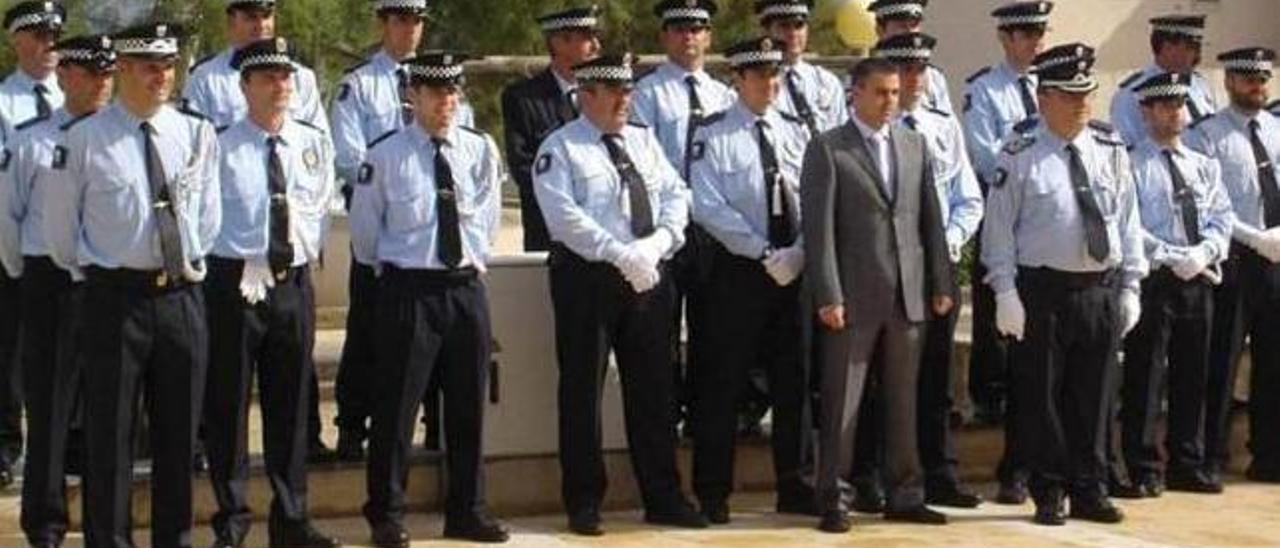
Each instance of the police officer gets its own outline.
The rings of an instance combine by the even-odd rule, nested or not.
[[[206,272],[203,259],[217,236],[221,219],[216,137],[213,125],[199,115],[169,106],[178,55],[178,29],[166,23],[150,23],[130,28],[112,38],[118,55],[117,98],[110,106],[67,126],[63,144],[55,149],[45,203],[44,229],[51,257],[75,279],[86,278],[83,314],[96,322],[83,338],[85,399],[86,475],[84,484],[86,544],[93,546],[130,545],[132,448],[130,436],[140,389],[145,393],[152,448],[151,544],[158,546],[189,546],[193,513],[191,464],[208,354],[204,301],[199,286]]]
[[[46,118],[63,103],[63,95],[54,75],[57,58],[53,48],[61,31],[65,17],[65,10],[60,4],[50,1],[28,1],[15,4],[5,12],[4,25],[17,59],[17,67],[0,85],[0,147],[10,138],[16,126],[33,118]],[[16,343],[18,338],[19,318],[18,313],[0,314],[0,488],[13,482],[13,469],[22,455],[22,400]],[[16,312],[20,306],[19,281],[7,272],[0,271],[0,307]]]
[[[353,251],[363,263],[379,265],[377,321],[379,373],[374,389],[379,396],[373,415],[368,470],[368,500],[363,511],[372,528],[372,543],[380,547],[407,547],[410,541],[403,525],[409,453],[418,405],[433,374],[439,377],[444,394],[447,476],[444,537],[481,542],[505,542],[509,534],[489,515],[484,496],[482,429],[492,338],[486,289],[481,279],[499,224],[503,170],[495,143],[489,136],[455,122],[460,102],[464,55],[429,51],[406,61],[415,122],[373,144],[358,181],[351,212]]]
[[[1182,144],[1180,136],[1186,124],[1183,113],[1194,77],[1188,73],[1160,73],[1133,87],[1144,114],[1149,135],[1131,153],[1138,203],[1144,230],[1145,247],[1153,270],[1142,285],[1143,315],[1132,334],[1126,340],[1121,412],[1124,454],[1129,479],[1140,497],[1159,497],[1167,481],[1171,489],[1196,492],[1220,492],[1220,486],[1203,478],[1205,402],[1214,283],[1221,280],[1218,264],[1227,257],[1234,217],[1218,163]],[[1166,378],[1168,383],[1168,426],[1164,444],[1168,460],[1162,475],[1157,433]]]
[[[1190,90],[1185,104],[1191,120],[1196,121],[1217,111],[1217,102],[1207,79],[1193,69],[1200,63],[1206,15],[1169,15],[1149,19],[1152,27],[1150,38],[1153,55],[1152,63],[1122,80],[1118,91],[1113,95],[1110,110],[1111,120],[1126,142],[1132,146],[1144,141],[1148,136],[1143,109],[1134,88],[1154,76],[1167,72],[1185,72],[1191,74]]]
[[[324,239],[327,207],[333,187],[331,141],[322,129],[289,118],[297,66],[287,39],[270,38],[241,45],[232,57],[229,65],[240,71],[243,98],[248,108],[246,116],[222,131],[219,138],[223,223],[209,260],[209,276],[204,285],[211,350],[204,411],[205,441],[210,459],[210,479],[219,508],[212,521],[218,547],[239,547],[250,527],[252,514],[247,501],[249,454],[243,441],[249,435],[247,414],[255,378],[261,403],[266,474],[274,493],[268,525],[270,546],[326,547],[338,544],[315,530],[308,521],[306,496],[307,410],[313,405],[309,388],[315,371],[309,357],[315,342],[314,293],[308,264],[318,260]]]
[[[226,0],[227,33],[230,44],[226,50],[197,61],[191,68],[182,94],[186,107],[205,115],[220,131],[246,117],[248,106],[240,87],[241,73],[231,65],[235,52],[254,41],[272,37],[275,33],[275,0]],[[328,120],[321,105],[315,74],[311,69],[295,62],[292,98],[289,106],[291,117],[328,132]],[[308,413],[308,457],[315,461],[330,461],[335,454],[321,440],[321,422],[319,417],[318,380],[312,378],[309,399],[312,403]],[[197,460],[197,468],[203,464]]]
[[[905,33],[921,31],[924,18],[924,12],[929,0],[875,0],[866,7],[875,16],[875,28],[878,40],[881,40]],[[950,112],[954,112],[946,77],[938,67],[930,65],[927,70],[928,82],[924,99],[925,106]]]
[[[897,127],[921,133],[927,143],[951,264],[959,264],[964,246],[977,232],[983,213],[983,200],[976,177],[966,155],[962,130],[956,117],[944,110],[925,106],[923,102],[929,65],[937,40],[926,34],[911,32],[880,40],[871,52],[871,56],[888,60],[897,65],[902,88],[900,112],[895,121]],[[966,508],[978,507],[982,499],[961,483],[958,476],[956,451],[950,429],[951,400],[950,387],[952,344],[958,313],[954,308],[947,314],[932,317],[926,330],[921,356],[917,418],[918,445],[925,474],[925,499],[927,504]],[[855,503],[866,504],[867,482],[878,482],[878,458],[884,442],[879,409],[867,409],[875,404],[875,397],[868,397],[864,401],[858,427],[860,433],[855,448],[855,485],[863,495]]]
[[[774,39],[778,45],[785,45],[784,58],[780,77],[782,90],[776,101],[777,109],[803,120],[810,133],[815,135],[840,125],[848,120],[844,86],[838,77],[830,71],[807,62],[802,57],[807,48],[809,40],[812,0],[757,0],[754,6],[755,12],[765,33]]]
[[[62,126],[105,105],[111,96],[115,57],[109,36],[80,36],[59,42],[54,49],[59,53],[58,83],[66,92],[66,104],[45,118],[36,118],[19,125],[0,159],[0,254],[7,272],[14,278],[21,276],[22,300],[20,312],[23,327],[20,359],[28,424],[21,521],[29,543],[34,546],[60,545],[69,525],[65,492],[64,465],[80,466],[68,461],[81,456],[70,448],[79,449],[81,431],[71,429],[79,398],[80,368],[75,350],[79,323],[79,287],[50,260],[43,230],[44,186],[36,181],[47,174]]]
[[[1218,485],[1229,458],[1230,415],[1236,370],[1246,334],[1251,340],[1252,375],[1249,394],[1250,448],[1254,458],[1247,472],[1250,479],[1273,482],[1280,479],[1280,434],[1275,430],[1280,421],[1280,399],[1275,396],[1280,368],[1280,348],[1266,328],[1280,321],[1280,265],[1280,186],[1276,183],[1280,176],[1280,121],[1263,109],[1267,101],[1267,86],[1271,77],[1276,52],[1267,48],[1248,47],[1224,52],[1217,57],[1225,69],[1225,85],[1231,105],[1194,125],[1187,133],[1186,144],[1216,160],[1222,168],[1222,178],[1236,215],[1231,253],[1223,268],[1223,282],[1215,294],[1206,409],[1204,476]]]
[[[695,397],[692,420],[695,447],[693,484],[704,516],[713,524],[729,523],[728,498],[732,490],[738,401],[747,383],[747,368],[762,364],[768,376],[773,414],[772,442],[779,511],[812,511],[812,490],[801,482],[802,413],[807,391],[800,362],[799,333],[799,279],[804,262],[803,246],[799,236],[799,171],[805,145],[810,136],[803,120],[776,109],[780,68],[787,46],[767,36],[740,42],[724,51],[734,73],[738,99],[729,110],[709,116],[695,134],[691,163],[694,219],[715,241],[707,250],[715,253],[712,275],[717,282],[707,288],[707,360],[692,372]]]
[[[1035,60],[1042,122],[1031,132],[1012,139],[1003,149],[990,192],[983,233],[982,259],[989,271],[985,280],[996,291],[996,324],[1001,334],[1015,338],[1013,358],[1020,373],[1018,427],[1032,475],[1030,487],[1036,505],[1035,522],[1044,525],[1064,524],[1063,495],[1071,496],[1071,517],[1107,523],[1121,522],[1123,515],[1107,498],[1104,438],[1118,364],[1115,360],[1122,335],[1130,331],[1140,317],[1139,282],[1146,272],[1142,235],[1128,157],[1122,142],[1110,126],[1089,120],[1088,100],[1098,84],[1091,70],[1095,58],[1091,47],[1068,43],[1042,52]]]
[[[1003,61],[980,70],[967,79],[963,123],[969,155],[985,195],[996,173],[1001,148],[1020,122],[1037,117],[1036,76],[1030,70],[1035,57],[1043,48],[1043,40],[1054,4],[1043,0],[1009,2],[991,12],[997,23],[997,37],[1004,53]],[[1015,370],[1010,367],[1007,343],[999,337],[995,327],[995,299],[990,287],[983,281],[987,271],[980,260],[974,260],[971,271],[972,305],[972,340],[969,375],[969,390],[975,405],[975,418],[981,422],[995,423],[1017,415],[1016,389],[1012,388]],[[1004,451],[996,472],[1000,485],[995,502],[1003,504],[1022,504],[1026,498],[1026,469],[1018,452],[1019,442],[1014,421],[1005,421],[1005,438]],[[977,255],[981,255],[979,240]]]
[[[422,38],[427,0],[376,0],[376,10],[381,36],[381,49],[365,61],[347,70],[339,86],[331,106],[331,124],[335,150],[337,175],[344,182],[343,193],[349,196],[369,145],[389,132],[412,123],[412,104],[406,100],[408,73],[400,62],[414,54]],[[369,371],[375,362],[374,349],[373,310],[377,285],[371,265],[362,264],[353,256],[349,276],[349,303],[345,338],[336,384],[338,415],[335,421],[339,428],[338,458],[350,461],[363,459],[367,424],[374,398],[371,392]],[[456,125],[470,127],[474,122],[474,116],[470,106],[463,102],[455,112]]]
[[[540,148],[535,165],[535,190],[554,243],[549,262],[550,287],[555,316],[557,358],[560,366],[558,409],[563,498],[572,532],[590,536],[601,535],[600,512],[606,476],[601,448],[601,387],[611,349],[621,375],[629,450],[648,522],[683,527],[706,527],[707,522],[682,496],[675,458],[675,438],[672,422],[671,336],[674,296],[668,261],[683,244],[691,198],[685,184],[664,155],[650,128],[629,123],[633,80],[631,54],[605,55],[575,67],[582,115],[549,136]]]
[[[532,166],[537,149],[545,136],[577,116],[577,84],[573,76],[573,67],[592,58],[598,53],[599,41],[597,37],[599,9],[597,5],[573,8],[544,15],[537,20],[543,34],[550,57],[549,67],[534,76],[507,86],[502,92],[502,105],[508,166],[519,190],[523,231],[523,246],[525,251],[544,251],[550,248],[550,238],[532,187]]]

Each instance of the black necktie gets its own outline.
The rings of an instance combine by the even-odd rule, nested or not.
[[[461,230],[460,226],[456,190],[451,167],[443,153],[445,141],[439,138],[430,139],[435,147],[434,165],[435,173],[437,216],[437,258],[449,268],[455,268],[460,265],[462,258]]]
[[[789,95],[797,114],[804,122],[812,135],[816,136],[818,132],[814,113],[807,99],[799,88],[798,75],[793,67],[786,72],[786,84]]]
[[[695,76],[691,74],[686,76],[684,80],[688,89],[689,101],[689,117],[686,135],[686,143],[684,153],[684,162],[682,174],[687,183],[690,178],[691,156],[694,134],[698,126],[700,126],[704,115],[703,107],[697,91],[698,82]]]
[[[768,237],[771,247],[776,248],[789,247],[794,241],[796,236],[779,167],[775,149],[766,136],[767,123],[762,119],[755,122],[762,169],[764,177],[768,226]]]
[[[269,196],[270,194],[268,263],[273,274],[279,277],[292,266],[294,258],[294,250],[290,240],[290,223],[287,196],[287,185],[284,171],[279,152],[280,137],[272,136],[267,139],[269,149],[267,167]]]
[[[403,124],[407,126],[413,124],[413,105],[409,98],[409,79],[407,74],[407,70],[403,67],[398,67],[395,72],[397,80],[397,92],[401,107],[401,115]]]
[[[44,84],[36,83],[33,90],[36,98],[37,117],[44,118],[51,115],[52,109],[50,104],[46,96],[48,90]]]
[[[146,158],[146,171],[153,210],[153,216],[159,233],[164,272],[172,282],[182,279],[185,261],[181,237],[176,216],[175,205],[172,201],[163,164],[153,138],[154,128],[149,122],[143,122],[140,127],[144,135],[144,146]]]
[[[1175,203],[1179,204],[1184,230],[1190,245],[1198,245],[1202,240],[1199,228],[1199,221],[1194,194],[1187,184],[1183,175],[1177,166],[1173,158],[1172,151],[1166,149],[1162,151],[1169,169]]]
[[[1029,77],[1022,76],[1018,78],[1020,95],[1026,117],[1030,117],[1038,113],[1038,108],[1033,95],[1031,83]]]
[[[1192,97],[1188,96],[1186,104],[1192,122],[1197,121],[1204,115]]]
[[[1272,159],[1261,139],[1259,123],[1255,120],[1250,120],[1248,124],[1250,131],[1250,140],[1258,171],[1258,181],[1263,199],[1265,224],[1268,229],[1280,225],[1280,189],[1277,185],[1275,169]]]
[[[1110,254],[1110,247],[1105,220],[1092,190],[1089,176],[1077,149],[1074,144],[1069,144],[1066,148],[1069,154],[1069,171],[1074,193],[1084,221],[1085,233],[1089,255],[1097,262],[1104,262]]]
[[[576,99],[578,92],[578,88],[573,88],[561,94],[560,115],[562,121],[566,121],[571,120],[577,117],[578,111],[576,103]]]
[[[618,172],[622,181],[628,192],[631,217],[631,227],[633,236],[640,238],[646,237],[653,233],[655,229],[651,206],[647,189],[643,179],[623,147],[622,136],[614,134],[605,134],[602,139],[605,145],[611,160]]]
[[[906,126],[913,131],[918,129],[918,123],[914,116],[910,114],[904,115],[903,121]]]

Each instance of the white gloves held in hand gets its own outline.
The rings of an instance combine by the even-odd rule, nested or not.
[[[1272,263],[1276,263],[1280,262],[1280,227],[1254,232],[1242,230],[1237,230],[1238,235],[1237,238]]]
[[[630,249],[638,254],[647,263],[656,267],[667,253],[670,249],[673,243],[671,234],[668,230],[659,228],[651,235],[631,243]]]
[[[241,276],[239,288],[242,296],[249,305],[256,305],[265,301],[269,290],[274,287],[274,277],[266,261],[254,260],[245,263]]]
[[[1024,306],[1016,290],[1009,290],[996,295],[996,326],[999,333],[1013,338],[1020,341],[1024,338],[1026,316]]]
[[[660,280],[660,274],[657,268],[657,262],[652,262],[641,252],[632,247],[626,250],[618,259],[615,265],[620,271],[625,279],[637,293],[644,293],[656,287]]]
[[[1133,328],[1137,325],[1141,315],[1141,305],[1139,295],[1136,291],[1126,289],[1121,292],[1119,305],[1119,310],[1122,329],[1122,335],[1128,335]]]
[[[1209,252],[1202,246],[1190,247],[1184,252],[1173,255],[1169,263],[1175,275],[1183,281],[1190,281],[1201,275],[1210,264],[1211,260]]]
[[[803,269],[805,261],[805,254],[803,249],[799,244],[775,250],[767,255],[762,261],[767,272],[781,288],[793,283],[800,275]]]

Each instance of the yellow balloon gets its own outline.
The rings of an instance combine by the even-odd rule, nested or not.
[[[847,0],[837,7],[836,20],[836,30],[843,43],[848,47],[868,50],[876,43],[875,23],[873,15],[866,10],[871,0]]]

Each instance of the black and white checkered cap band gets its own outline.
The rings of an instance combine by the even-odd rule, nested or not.
[[[409,64],[408,69],[411,77],[430,80],[455,80],[459,78],[463,75],[464,70],[462,65],[450,65],[446,66],[424,65]]]
[[[803,4],[775,4],[764,8],[760,14],[761,19],[765,18],[789,16],[802,16],[807,17],[810,13],[808,6]]]
[[[1056,80],[1040,78],[1039,82],[1040,87],[1061,89],[1068,91],[1091,91],[1097,88],[1099,84],[1096,78],[1091,74],[1077,73],[1074,77],[1068,80]]]
[[[899,59],[920,60],[927,61],[931,58],[932,50],[925,48],[890,48],[886,49],[873,49],[872,56],[878,58],[892,60]]]
[[[412,9],[422,10],[427,8],[427,0],[380,0],[378,6],[378,10]]]
[[[1136,91],[1137,95],[1141,100],[1163,98],[1170,98],[1185,97],[1189,95],[1190,87],[1185,84],[1165,84],[1163,85],[1153,86],[1142,89]]]
[[[167,38],[122,38],[114,41],[114,48],[119,55],[176,55],[179,51],[177,38],[169,37]]]
[[[7,30],[11,33],[16,32],[26,27],[40,25],[52,25],[61,26],[63,23],[62,16],[56,13],[40,12],[42,13],[33,13],[17,17],[10,24]]]
[[[293,66],[293,61],[288,54],[281,53],[266,53],[247,57],[240,62],[240,71],[265,66]]]
[[[115,61],[116,53],[113,51],[109,51],[85,49],[62,49],[58,51],[60,61],[65,62],[96,62],[103,59],[111,61]]]
[[[1202,38],[1205,30],[1201,27],[1192,25],[1181,25],[1161,23],[1151,25],[1153,32],[1162,32],[1172,34],[1187,36],[1194,38]]]
[[[733,68],[750,65],[766,64],[773,63],[781,63],[783,60],[783,53],[779,50],[772,50],[768,51],[750,51],[742,52],[731,55],[728,59],[729,65]]]
[[[668,9],[663,12],[663,20],[692,20],[709,21],[711,17],[709,11],[704,8],[676,8]]]
[[[567,29],[594,28],[598,25],[598,18],[592,16],[588,17],[558,18],[545,21],[541,24],[541,30],[545,32],[552,32]]]
[[[1020,26],[1043,25],[1047,25],[1049,21],[1049,14],[1021,14],[1017,15],[1001,16],[997,18],[998,26],[1003,27]]]
[[[1274,66],[1272,61],[1255,59],[1229,59],[1222,62],[1224,69],[1229,71],[1244,72],[1271,72]]]
[[[634,76],[633,69],[629,66],[591,66],[580,68],[574,71],[575,78],[581,81],[630,82]]]
[[[924,9],[918,4],[908,3],[906,4],[897,4],[886,6],[876,9],[874,13],[877,18],[882,18],[899,16],[903,16],[919,18],[923,17]]]

